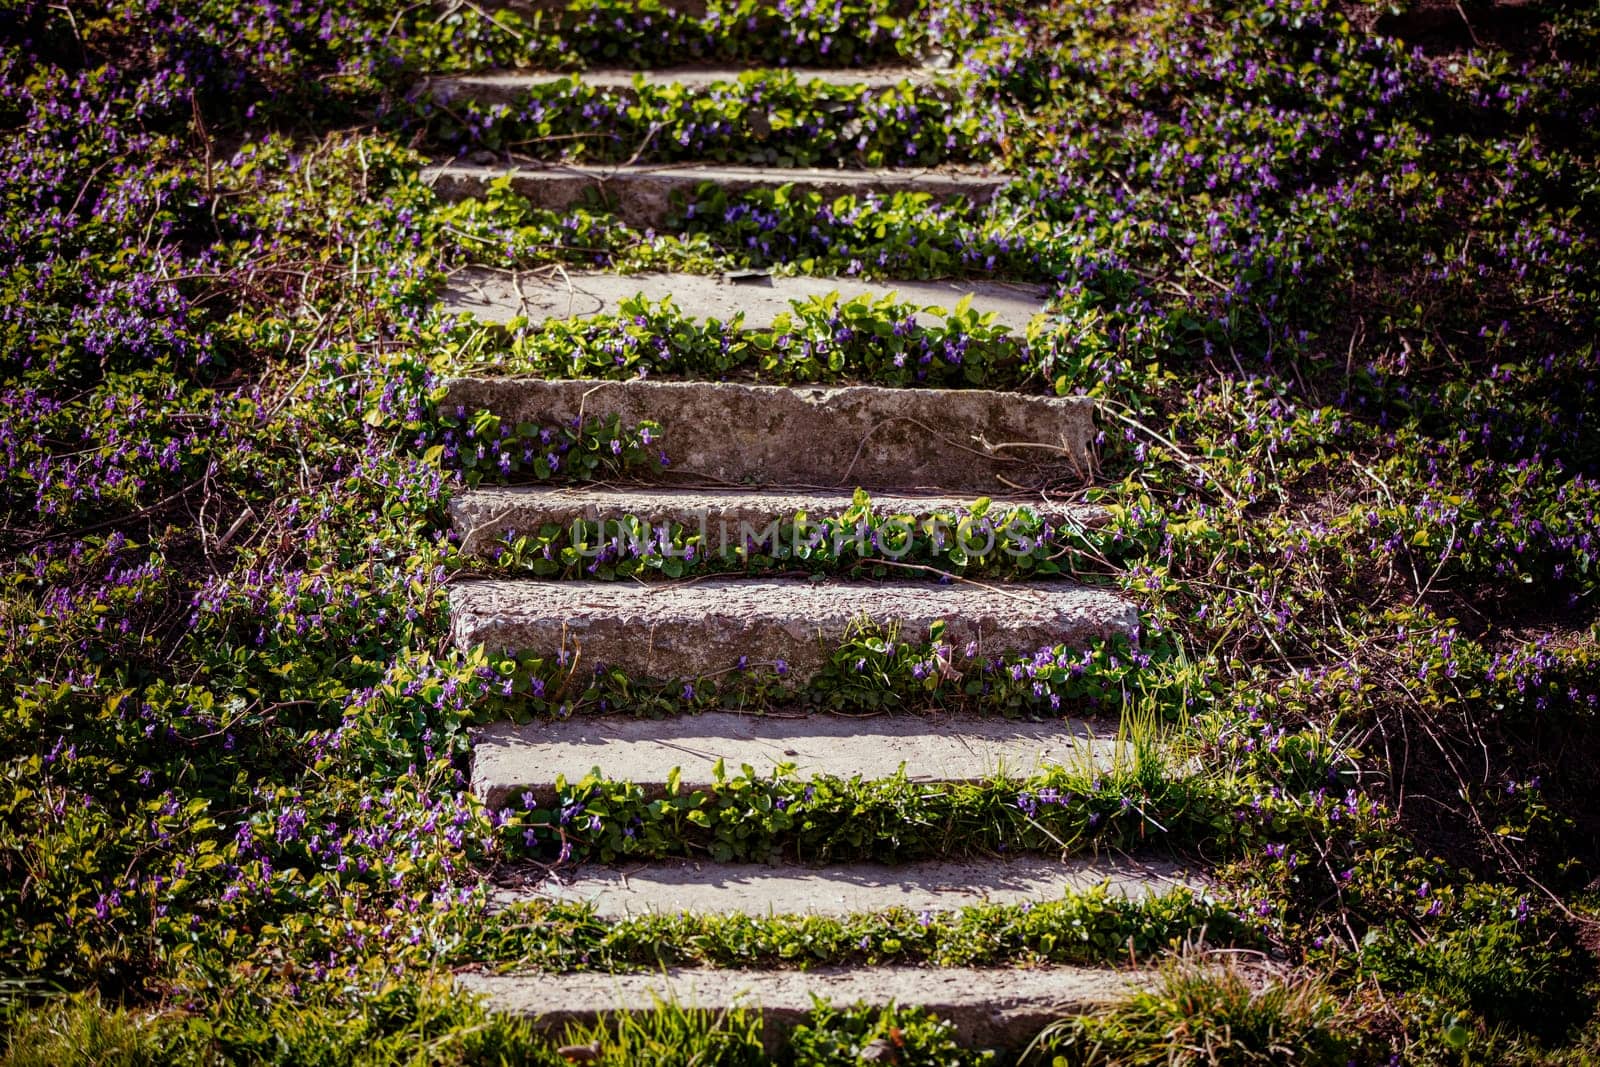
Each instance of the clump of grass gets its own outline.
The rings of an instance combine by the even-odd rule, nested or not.
[[[556,1053],[563,1061],[620,1067],[643,1064],[736,1067],[768,1063],[762,1040],[761,1013],[735,1008],[718,1011],[696,1008],[657,998],[653,1011],[617,1014],[586,1025],[568,1025]]]
[[[1347,1062],[1345,1043],[1336,1031],[1337,1003],[1312,977],[1257,978],[1234,960],[1186,953],[1166,964],[1152,989],[1138,992],[1120,1007],[1105,1013],[1067,1018],[1042,1031],[1026,1052],[1024,1062],[1048,1063],[1055,1067],[1144,1067],[1247,1067],[1260,1064],[1333,1065]]]
[[[7,1033],[0,1047],[0,1065],[7,1067],[151,1067],[170,1062],[170,1049],[162,1028],[151,1019],[123,1009],[104,1007],[93,995],[78,995],[51,1001],[41,1007],[5,1020]]]

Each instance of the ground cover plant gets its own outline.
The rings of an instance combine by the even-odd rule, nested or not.
[[[1044,1062],[1583,1062],[1600,1054],[1594,995],[1600,658],[1596,648],[1600,207],[1600,19],[1588,5],[1542,0],[1517,7],[1164,0],[1138,5],[713,3],[699,19],[593,0],[558,18],[460,5],[11,2],[0,20],[0,975],[6,1063],[566,1062],[553,1041],[449,991],[449,968],[474,960],[649,968],[662,961],[1080,963],[1179,954],[1167,982],[1117,1015],[1063,1022],[1032,1050]],[[482,413],[440,411],[441,375],[486,366],[564,376],[690,375],[1024,389],[1093,397],[1100,427],[1099,526],[1055,532],[1013,515],[1019,555],[920,542],[904,560],[929,580],[997,580],[1052,568],[1123,591],[1140,603],[1140,642],[944,672],[938,634],[860,634],[840,650],[821,692],[868,707],[893,692],[990,700],[993,713],[1050,717],[1084,708],[1133,724],[1146,756],[1118,772],[944,788],[725,771],[717,789],[654,796],[593,776],[545,797],[487,806],[466,789],[467,727],[488,716],[674,712],[764,696],[776,663],[742,680],[593,678],[449,649],[444,588],[459,576],[487,571],[668,581],[720,569],[881,577],[884,554],[824,547],[801,561],[745,550],[691,560],[682,530],[591,560],[586,531],[519,531],[492,560],[465,557],[447,529],[447,499],[473,482],[634,476],[673,452],[647,425],[499,426]],[[912,856],[1076,850],[1129,841],[1205,861],[1216,891],[1134,906],[1099,897],[930,917],[898,913],[825,921],[604,923],[582,909],[494,914],[480,872],[596,856]],[[1001,276],[1049,286],[1051,312],[1014,340],[961,313],[918,333],[901,305],[805,306],[771,334],[687,322],[669,306],[584,325],[483,332],[435,309],[446,272],[467,266],[722,269],[779,263],[822,274]],[[1002,162],[1015,179],[987,208],[701,192],[682,203],[673,235],[636,231],[600,211],[536,212],[502,189],[476,205],[442,204],[417,172],[433,156],[667,158],[748,152],[767,162]],[[493,64],[592,66],[653,61],[688,50],[709,60],[861,65],[945,50],[961,57],[942,90],[880,96],[753,78],[707,94],[551,92],[508,115],[442,112],[418,79]],[[758,1020],[673,1010],[560,1038],[608,1062],[759,1062]],[[792,1062],[982,1062],[921,1014],[819,1011],[789,1042]],[[1179,950],[1195,940],[1264,954],[1277,974],[1264,985]],[[866,498],[847,523],[884,527]]]

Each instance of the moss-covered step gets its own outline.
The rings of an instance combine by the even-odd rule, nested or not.
[[[593,866],[552,876],[523,887],[497,889],[494,898],[499,905],[536,901],[583,903],[605,919],[678,914],[817,915],[842,917],[897,908],[916,913],[941,913],[981,904],[1028,904],[1101,890],[1113,897],[1136,900],[1181,889],[1201,890],[1206,883],[1190,869],[1171,860],[1115,856],[1054,858],[1028,857],[934,860],[902,864],[856,863],[820,867],[668,860],[622,867]]]
[[[838,491],[787,492],[742,490],[734,492],[689,489],[517,486],[484,486],[456,495],[449,504],[452,525],[460,537],[462,551],[470,556],[491,553],[495,545],[519,533],[531,533],[551,524],[565,528],[600,526],[602,536],[620,536],[629,519],[649,526],[652,531],[680,529],[708,548],[735,550],[749,542],[771,549],[772,538],[797,525],[814,532],[858,507],[854,493]],[[1067,501],[1014,498],[991,498],[983,514],[997,527],[1022,508],[1033,513],[1053,533],[1090,529],[1107,521],[1104,508]],[[901,517],[917,524],[941,516],[958,519],[969,515],[976,502],[971,496],[872,494],[868,507],[875,517]],[[953,544],[959,532],[953,527],[945,533]],[[988,537],[982,530],[972,538]]]
[[[510,104],[543,87],[564,82],[600,91],[625,92],[639,86],[679,86],[692,92],[779,76],[794,79],[798,84],[864,88],[872,92],[904,86],[923,87],[938,84],[943,74],[933,69],[908,67],[848,68],[778,68],[764,71],[745,68],[686,67],[650,70],[600,69],[566,73],[511,70],[433,77],[422,82],[418,89],[444,106],[469,101],[483,105]]]
[[[559,164],[544,166],[495,167],[469,163],[449,163],[423,169],[423,178],[442,198],[453,201],[483,197],[494,181],[505,178],[513,190],[537,208],[563,212],[594,201],[605,206],[624,222],[637,227],[662,227],[678,213],[673,197],[687,198],[703,185],[711,184],[730,194],[788,186],[832,200],[840,197],[908,193],[926,194],[940,200],[961,199],[973,204],[986,204],[1009,179],[980,169],[927,169],[877,168],[860,170],[689,164],[610,166]]]
[[[963,1045],[1020,1048],[1051,1022],[1070,1015],[1094,1013],[1112,1007],[1150,980],[1149,972],[1073,967],[969,969],[965,968],[868,967],[857,969],[823,968],[812,970],[670,970],[660,974],[534,973],[501,975],[469,972],[456,976],[460,989],[485,996],[492,1010],[532,1017],[541,1028],[557,1030],[573,1022],[591,1023],[604,1013],[653,1011],[668,1003],[720,1013],[735,1007],[760,1010],[769,1047],[814,1011],[817,1000],[842,1008],[859,1003],[926,1008],[951,1023]]]
[[[619,314],[623,302],[642,296],[656,303],[669,298],[689,318],[728,322],[740,314],[744,329],[771,330],[777,315],[792,313],[794,304],[836,296],[841,303],[863,297],[880,300],[893,295],[899,303],[950,310],[965,298],[979,315],[992,315],[994,323],[1020,335],[1034,317],[1045,312],[1046,293],[1041,287],[1017,283],[974,281],[871,281],[832,277],[750,275],[746,277],[672,273],[619,274],[602,272],[520,272],[467,268],[448,277],[443,300],[444,310],[500,325],[520,318],[532,322]],[[918,325],[940,325],[947,316],[934,311],[917,312]]]
[[[1111,767],[1130,757],[1114,722],[1058,719],[1045,722],[1015,721],[969,714],[852,716],[816,714],[790,716],[710,712],[658,720],[621,716],[578,716],[564,720],[491,724],[475,731],[471,789],[490,807],[504,807],[526,792],[542,802],[555,795],[558,778],[574,784],[596,769],[607,779],[630,782],[651,794],[663,794],[675,770],[681,790],[714,789],[718,762],[733,774],[746,764],[762,777],[783,764],[793,764],[798,775],[883,780],[903,771],[909,780],[930,783],[983,782],[1005,777],[1026,778],[1052,767]]]
[[[449,416],[488,411],[508,423],[562,428],[580,417],[604,422],[615,417],[625,429],[653,421],[669,465],[637,474],[653,482],[715,486],[924,490],[992,495],[1083,487],[1094,470],[1094,402],[1086,398],[1031,395],[986,390],[901,388],[866,386],[814,387],[765,386],[730,382],[562,380],[523,378],[454,378],[448,381],[439,409]]]

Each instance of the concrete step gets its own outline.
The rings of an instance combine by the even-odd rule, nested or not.
[[[538,208],[564,212],[585,203],[592,192],[628,225],[661,228],[675,215],[673,195],[688,196],[708,182],[731,194],[790,185],[832,200],[849,195],[924,193],[941,200],[960,198],[975,204],[987,203],[1009,179],[1004,176],[974,171],[946,170],[781,168],[690,164],[614,166],[561,165],[504,167],[451,163],[423,169],[423,178],[442,198],[453,201],[483,197],[494,180],[508,176],[513,190]]]
[[[513,531],[528,533],[550,524],[570,529],[575,523],[604,524],[603,535],[619,536],[623,520],[632,518],[653,528],[681,528],[688,534],[699,534],[704,545],[735,549],[744,544],[746,535],[770,547],[772,539],[763,537],[773,524],[791,524],[800,513],[815,526],[849,512],[855,506],[854,493],[834,492],[789,493],[765,491],[714,492],[664,488],[622,490],[592,487],[487,486],[454,496],[448,508],[465,554],[484,554]],[[994,499],[986,515],[999,524],[1016,508],[1028,508],[1053,529],[1078,530],[1102,525],[1108,515],[1102,508],[1068,502]],[[929,495],[916,496],[872,494],[870,509],[876,516],[906,516],[918,522],[937,515],[958,517],[969,514],[973,498]],[[953,540],[957,532],[952,528],[944,533]]]
[[[726,323],[741,313],[743,329],[770,330],[779,314],[792,313],[794,303],[836,295],[842,303],[864,296],[877,300],[893,295],[899,303],[952,310],[962,298],[971,296],[973,311],[992,314],[996,323],[1014,333],[1022,333],[1034,316],[1044,314],[1046,294],[1041,287],[1023,284],[979,281],[870,281],[830,277],[788,276],[756,276],[746,283],[715,275],[656,273],[630,275],[596,272],[570,272],[557,277],[547,273],[500,271],[468,268],[448,277],[443,301],[446,312],[470,314],[483,321],[504,324],[520,317],[534,323],[554,319],[577,319],[619,313],[622,302],[640,296],[656,302],[670,298],[683,313],[695,319],[713,319]],[[919,326],[942,325],[945,315],[924,310],[915,315]]]
[[[785,662],[788,682],[799,685],[818,672],[832,649],[862,620],[897,629],[901,641],[924,642],[935,622],[944,622],[943,640],[953,648],[956,669],[976,668],[984,658],[1006,654],[1029,655],[1051,646],[1085,647],[1092,639],[1131,635],[1139,620],[1136,606],[1110,592],[1061,581],[1000,585],[957,582],[945,586],[929,581],[868,582],[722,578],[683,583],[652,583],[484,580],[453,584],[449,592],[453,640],[462,650],[481,644],[498,653],[528,653],[552,660],[563,652],[589,667],[604,665],[640,678],[686,680],[726,672],[745,658],[751,667]],[[977,651],[971,659],[964,653],[969,644]]]
[[[912,781],[946,783],[987,781],[1000,777],[1027,777],[1049,766],[1111,768],[1120,757],[1115,723],[1068,720],[1025,722],[971,714],[852,716],[817,714],[789,716],[712,712],[657,720],[620,716],[584,716],[523,724],[497,723],[475,730],[472,789],[489,807],[505,807],[528,791],[542,802],[554,796],[558,776],[573,784],[597,768],[608,779],[632,782],[654,795],[662,794],[675,767],[683,790],[711,789],[718,760],[735,776],[745,764],[765,776],[782,763],[794,764],[801,778],[824,775],[877,781],[895,776],[903,767]]]
[[[533,89],[561,82],[574,82],[598,91],[627,92],[639,85],[647,87],[677,85],[696,92],[722,85],[736,87],[743,81],[758,81],[783,75],[807,86],[862,86],[874,92],[904,86],[919,88],[935,85],[950,73],[927,68],[903,67],[847,68],[783,68],[687,67],[650,70],[598,69],[576,72],[495,71],[463,75],[437,76],[423,80],[420,90],[442,105],[474,102],[484,106],[519,103]]]
[[[981,904],[1018,904],[1056,900],[1103,886],[1112,895],[1136,900],[1181,888],[1200,889],[1205,883],[1174,861],[1106,857],[1059,860],[1031,857],[955,861],[943,860],[894,865],[863,863],[813,868],[790,865],[732,864],[668,860],[644,865],[586,868],[565,880],[552,877],[520,889],[498,888],[493,897],[498,906],[538,900],[589,904],[601,918],[616,919],[655,914],[798,914],[843,917],[900,908],[913,912],[946,912]]]
[[[651,419],[660,425],[670,466],[649,476],[653,481],[766,487],[917,489],[992,494],[1076,489],[1089,483],[1093,470],[1093,402],[1085,398],[1036,396],[982,390],[867,387],[783,387],[724,382],[637,380],[626,381],[458,378],[447,381],[442,412],[488,410],[510,421],[562,426],[579,416],[602,420],[617,416],[625,427]]]
[[[557,1029],[574,1022],[591,1023],[603,1012],[648,1012],[665,1003],[719,1012],[738,1007],[761,1010],[768,1047],[776,1046],[785,1031],[804,1021],[819,999],[835,1007],[895,1004],[928,1009],[952,1023],[964,1045],[979,1047],[1017,1047],[1026,1044],[1046,1025],[1065,1016],[1098,1012],[1114,1005],[1151,980],[1148,972],[1066,967],[973,969],[961,968],[874,967],[857,969],[734,971],[699,969],[670,970],[659,974],[538,973],[501,975],[468,972],[456,976],[461,989],[485,996],[492,1010],[535,1018],[541,1029]]]

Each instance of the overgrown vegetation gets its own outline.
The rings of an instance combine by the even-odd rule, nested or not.
[[[0,10],[0,643],[0,969],[11,1062],[560,1062],[551,1040],[447,992],[447,968],[473,957],[643,967],[660,958],[732,962],[737,939],[763,960],[847,960],[1104,960],[1131,936],[1146,955],[1200,935],[1266,949],[1313,977],[1264,988],[1241,973],[1183,970],[1125,1012],[1058,1030],[1052,1053],[1072,1062],[1268,1062],[1277,1046],[1374,1062],[1578,1062],[1594,1054],[1596,643],[1596,302],[1600,20],[1588,6],[1543,0],[1510,19],[1466,3],[1459,20],[1318,2],[882,6],[715,1],[703,20],[599,0],[564,18],[353,2],[269,5],[230,0],[54,5],[24,1]],[[917,565],[992,580],[1064,566],[1139,600],[1142,662],[1032,663],[997,710],[1057,715],[1050,698],[1137,710],[1200,768],[948,788],[728,774],[715,790],[646,799],[630,784],[590,777],[551,800],[488,809],[464,787],[469,724],[507,710],[683,711],[715,698],[584,676],[551,708],[529,701],[561,676],[448,649],[443,587],[474,568],[447,532],[444,503],[472,479],[628,475],[660,460],[648,426],[503,427],[437,408],[443,372],[484,365],[561,376],[651,373],[1048,390],[1098,403],[1103,477],[1082,495],[1110,520],[999,561],[925,548]],[[1217,866],[1217,899],[1132,906],[1071,898],[1033,915],[865,916],[829,923],[611,925],[561,911],[544,935],[514,935],[488,914],[481,867],[510,857],[919,855],[1084,847],[1096,840],[1179,850]],[[901,306],[803,306],[773,335],[686,323],[669,307],[630,308],[640,319],[483,334],[435,310],[444,271],[468,265],[730,268],[781,262],[815,273],[1006,276],[1050,285],[1052,311],[1018,342],[958,313],[918,335]],[[603,122],[585,158],[736,156],[770,162],[1003,160],[1016,179],[986,208],[697,193],[670,235],[640,233],[600,211],[538,212],[501,189],[480,205],[442,205],[417,174],[429,154],[557,156]],[[709,94],[546,92],[513,115],[443,113],[414,89],[421,74],[499,63],[594,65],[678,56],[854,65],[958,45],[966,61],[942,89],[880,95],[754,78]],[[613,1061],[754,1062],[756,1020],[673,1013],[567,1039]],[[795,1062],[849,1062],[874,1041],[936,1063],[980,1059],[921,1016],[821,1012],[791,1042]],[[828,694],[861,707],[926,683],[938,634],[861,635]],[[674,578],[659,547],[590,571],[566,532],[522,531],[493,566],[578,579]],[[705,556],[704,565],[874,576],[866,560],[826,554],[806,561]],[[1048,927],[1074,915],[1094,929],[1082,954]]]

